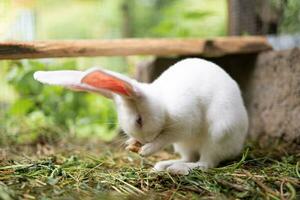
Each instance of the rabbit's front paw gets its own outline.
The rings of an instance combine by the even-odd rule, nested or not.
[[[133,138],[130,138],[125,141],[125,145],[127,145],[127,146],[135,144],[137,141],[137,140]]]
[[[155,143],[148,143],[144,145],[143,145],[140,150],[139,153],[142,156],[149,156],[154,153],[158,151],[158,149],[159,151],[161,147]]]

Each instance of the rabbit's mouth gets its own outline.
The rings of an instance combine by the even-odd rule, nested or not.
[[[147,137],[144,139],[145,143],[150,143],[154,141],[155,139],[156,141],[156,139],[161,133],[160,132],[156,134],[151,133],[153,134],[149,134],[148,137]],[[149,137],[149,135],[151,135],[151,137]]]
[[[137,136],[133,137],[139,142],[142,144],[145,144],[150,143],[156,139],[157,135],[153,136],[155,137],[148,137],[150,136],[146,137],[141,137]]]
[[[147,140],[142,137],[141,137],[137,135],[132,135],[133,138],[139,142],[139,143],[144,144],[148,143]]]
[[[157,133],[151,132],[134,132],[130,134],[127,135],[129,135],[135,139],[142,144],[150,143],[154,141],[161,133],[161,131]]]

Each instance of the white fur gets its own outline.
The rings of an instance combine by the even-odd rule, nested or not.
[[[238,85],[225,71],[218,66],[203,59],[192,58],[183,60],[172,66],[166,71],[156,80],[152,83],[148,85],[141,84],[140,86],[148,102],[138,101],[130,105],[126,104],[127,100],[123,98],[117,97],[116,99],[120,123],[122,128],[131,136],[146,144],[140,150],[141,155],[148,156],[158,151],[169,144],[173,144],[176,152],[180,154],[182,159],[174,161],[162,161],[157,163],[153,168],[159,171],[166,170],[178,174],[188,174],[191,169],[196,168],[206,169],[217,166],[219,162],[237,156],[242,150],[248,127],[248,119],[247,114]],[[141,112],[145,119],[144,126],[144,130],[138,130],[134,124],[135,116]]]
[[[34,73],[34,79],[41,82],[45,84],[58,85],[65,85],[63,86],[71,85],[77,82],[79,83],[83,76],[83,73],[79,71],[67,70],[63,70],[59,71],[54,71],[50,72],[38,71]]]
[[[223,160],[235,157],[241,152],[248,129],[248,119],[247,114],[238,85],[225,71],[218,66],[205,60],[196,58],[189,58],[181,61],[172,66],[167,70],[156,80],[150,84],[139,83],[122,75],[105,71],[115,77],[131,85],[135,94],[130,98],[107,91],[105,96],[113,98],[116,104],[120,125],[123,130],[130,136],[129,143],[131,143],[133,137],[144,144],[139,153],[144,156],[148,156],[160,150],[168,145],[173,144],[175,151],[181,155],[181,160],[162,161],[155,164],[154,169],[159,171],[166,170],[172,173],[181,174],[188,174],[191,169],[198,168],[204,169],[215,167]],[[143,123],[142,128],[137,125],[137,116],[141,116]],[[81,82],[75,78],[77,83],[66,82],[70,85],[76,85]],[[94,91],[97,89],[86,86],[86,90]],[[82,76],[92,71],[90,71],[75,76],[77,77]]]

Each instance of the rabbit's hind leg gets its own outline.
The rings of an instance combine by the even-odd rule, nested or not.
[[[163,171],[167,169],[170,166],[177,163],[192,162],[199,160],[199,153],[196,151],[190,148],[185,144],[181,143],[176,143],[175,145],[174,143],[174,148],[175,152],[179,153],[181,157],[181,159],[173,160],[168,160],[157,162],[154,167],[154,170],[159,171]]]
[[[173,174],[186,175],[188,175],[190,171],[194,169],[198,169],[205,170],[209,168],[217,166],[216,165],[216,163],[214,159],[211,158],[214,158],[211,153],[215,153],[210,151],[212,149],[206,149],[205,146],[207,145],[203,145],[203,146],[201,149],[201,156],[196,162],[195,160],[186,162],[180,162],[174,163],[166,168],[167,171]]]
[[[188,175],[191,170],[196,169],[206,170],[206,169],[214,167],[219,163],[219,161],[223,159],[223,156],[221,152],[224,152],[224,149],[220,148],[216,148],[215,143],[209,140],[206,140],[201,146],[201,154],[200,159],[196,160],[191,160],[184,162],[180,162],[174,163],[166,168],[167,171],[173,174]]]

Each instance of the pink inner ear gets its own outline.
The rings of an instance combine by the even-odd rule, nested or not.
[[[100,71],[94,71],[96,72],[92,72],[84,77],[81,82],[87,84],[96,88],[108,90],[122,95],[129,96],[130,96],[130,90],[128,85],[123,81],[113,77],[104,73],[98,72]]]

